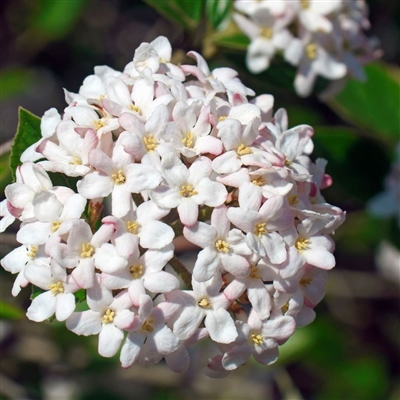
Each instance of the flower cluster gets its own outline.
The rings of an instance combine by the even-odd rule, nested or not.
[[[234,70],[225,67],[210,70],[201,55],[193,51],[188,54],[197,64],[177,66],[171,63],[171,45],[165,37],[159,37],[150,43],[142,43],[122,73],[105,66],[95,68],[95,73],[85,79],[78,93],[65,92],[68,105],[61,116],[55,109],[48,110],[41,120],[41,139],[23,153],[16,181],[5,189],[6,198],[1,204],[1,231],[18,218],[22,223],[17,235],[20,246],[2,259],[3,268],[17,275],[12,291],[14,296],[30,283],[37,287],[26,316],[33,321],[43,321],[51,317],[65,322],[68,329],[79,335],[99,335],[98,350],[103,357],[113,357],[119,350],[122,366],[155,364],[164,358],[172,371],[181,372],[188,367],[188,346],[208,337],[218,346],[221,355],[211,360],[207,371],[211,375],[221,375],[242,365],[251,355],[262,364],[271,364],[278,358],[278,346],[286,341],[298,327],[308,324],[315,318],[314,308],[323,298],[327,271],[335,266],[331,233],[343,222],[345,214],[338,208],[327,203],[319,191],[333,183],[325,172],[326,160],[311,161],[313,129],[305,124],[289,129],[286,111],[281,109],[272,116],[273,96],[264,94],[249,101],[254,92],[242,84]],[[179,259],[179,252],[189,248],[198,251],[193,269],[185,267]],[[53,186],[48,171],[76,180],[76,187]],[[76,305],[83,292],[86,298],[77,312]]]
[[[315,0],[236,0],[234,6],[239,13],[234,13],[234,19],[239,28],[250,38],[251,42],[247,51],[247,66],[252,73],[259,73],[267,69],[276,53],[283,54],[285,60],[298,68],[294,83],[296,91],[300,96],[308,96],[311,92],[318,75],[330,80],[339,80],[336,90],[344,84],[346,75],[363,81],[365,77],[362,65],[376,58],[381,55],[376,39],[369,39],[364,35],[364,30],[369,28],[368,11],[364,0],[331,0],[327,1]]]

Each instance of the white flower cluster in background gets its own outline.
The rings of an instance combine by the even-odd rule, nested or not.
[[[113,357],[119,350],[122,367],[128,367],[137,362],[145,367],[164,359],[173,371],[182,372],[189,366],[187,347],[207,338],[216,344],[220,355],[212,359],[206,370],[210,376],[221,376],[243,364],[252,356],[261,364],[271,364],[278,359],[278,349],[299,327],[309,324],[315,317],[314,308],[324,296],[327,271],[335,266],[334,245],[330,235],[344,221],[345,213],[325,201],[320,191],[333,183],[325,172],[326,160],[311,161],[313,128],[305,124],[289,129],[287,114],[282,108],[272,115],[273,96],[263,95],[248,100],[255,92],[242,84],[235,71],[229,68],[209,69],[205,60],[196,52],[187,53],[197,64],[177,66],[171,63],[171,45],[165,37],[159,37],[150,43],[142,43],[122,73],[105,66],[95,68],[95,74],[86,78],[78,93],[65,92],[68,105],[61,116],[54,108],[47,111],[41,121],[42,138],[23,153],[16,181],[5,189],[6,198],[1,204],[1,231],[16,219],[22,222],[16,238],[21,245],[2,259],[2,267],[17,276],[12,292],[14,296],[31,283],[38,289],[26,314],[29,319],[40,322],[52,317],[65,322],[68,329],[79,335],[98,335],[98,352],[105,357]],[[76,190],[52,184],[48,171],[77,179]],[[192,271],[185,268],[177,256],[181,251],[197,248],[197,257]],[[78,306],[85,311],[76,311],[77,299],[84,290],[87,299]]]
[[[346,76],[362,80],[366,80],[362,65],[381,56],[376,39],[370,39],[365,36],[364,31],[369,28],[367,4],[362,0],[236,0],[233,5],[239,13],[234,13],[234,19],[239,28],[250,38],[251,42],[247,50],[246,62],[250,71],[254,73],[260,73],[268,68],[275,54],[282,54],[286,61],[298,68],[294,83],[296,91],[300,96],[308,96],[313,89],[317,76],[321,76],[326,79],[338,81],[330,91],[338,91],[344,84]]]

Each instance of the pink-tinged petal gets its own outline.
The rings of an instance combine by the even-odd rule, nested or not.
[[[159,353],[163,355],[170,354],[179,349],[180,343],[176,336],[172,332],[165,324],[161,328],[156,331],[153,337],[154,342],[156,348]]]
[[[129,333],[122,347],[120,356],[120,360],[123,368],[127,368],[133,364],[136,361],[146,337],[146,335],[134,332]]]
[[[145,190],[155,189],[160,183],[162,178],[159,172],[153,167],[149,165],[141,164],[130,164],[126,169],[126,185],[130,192],[135,193],[139,193]]]
[[[24,184],[20,183],[15,183],[8,185],[5,189],[5,194],[7,199],[13,206],[13,207],[22,209],[30,202],[31,202],[34,196],[34,191],[29,187]]]
[[[20,229],[17,234],[17,241],[24,244],[31,245],[40,245],[46,243],[49,237],[53,232],[51,226],[48,222],[41,222],[37,221],[23,225]]]
[[[247,287],[246,288],[246,283],[242,282],[238,280],[233,280],[232,282],[228,284],[228,285],[223,292],[225,296],[230,302],[235,300],[237,299],[243,294]]]
[[[227,216],[230,221],[237,227],[243,231],[247,233],[248,232],[253,232],[255,229],[255,225],[262,222],[262,218],[257,211],[249,210],[248,209],[232,207],[228,209]]]
[[[310,324],[311,323],[315,320],[316,315],[315,311],[311,308],[304,306],[296,316],[295,318],[296,324],[299,327],[303,327]]]
[[[256,280],[258,281],[252,280],[252,286],[248,288],[247,292],[249,300],[252,305],[254,310],[256,311],[259,318],[263,320],[269,317],[271,308],[271,298],[265,286],[261,280]]]
[[[132,103],[129,90],[127,86],[123,81],[124,80],[111,76],[110,76],[105,79],[107,94],[109,99],[128,108]]]
[[[159,221],[147,221],[145,225],[141,227],[139,237],[140,235],[140,243],[141,247],[146,248],[159,249],[171,243],[175,235],[172,228],[166,224]]]
[[[279,353],[278,345],[275,340],[271,339],[267,339],[261,346],[257,345],[254,348],[253,356],[258,363],[265,365],[269,365],[273,363],[278,359]]]
[[[24,274],[26,279],[33,284],[45,290],[49,290],[49,285],[53,283],[53,281],[50,267],[46,265],[37,265],[32,263],[26,266],[24,270]]]
[[[262,336],[274,339],[278,341],[282,341],[288,339],[294,332],[296,328],[296,324],[293,318],[288,316],[284,316],[278,318],[274,320],[269,320],[263,324],[262,332]]]
[[[260,187],[250,182],[245,182],[239,186],[239,203],[240,207],[255,210],[259,209],[261,205],[262,196]]]
[[[170,188],[167,186],[161,186],[150,192],[151,199],[160,207],[167,209],[169,209],[177,207],[181,201],[181,196],[179,192],[179,189],[174,187]]]
[[[151,250],[146,251],[142,257],[140,257],[140,261],[141,259],[145,265],[147,274],[148,273],[160,272],[167,262],[173,257],[174,253],[174,246],[171,244],[159,250],[155,250],[149,249]]]
[[[113,322],[116,326],[117,327],[122,330],[127,330],[131,328],[134,323],[135,318],[135,314],[132,311],[125,309],[117,311],[117,312]]]
[[[107,324],[103,324],[99,336],[98,351],[101,356],[106,357],[113,357],[117,353],[119,349],[124,336],[123,332],[121,330],[111,323]]]
[[[187,370],[189,366],[190,360],[189,355],[184,345],[182,345],[178,350],[171,354],[165,355],[165,359],[168,366],[173,372],[177,373],[181,373]]]
[[[33,299],[32,303],[28,309],[26,314],[29,319],[36,322],[41,322],[51,317],[54,313],[56,309],[56,296],[50,291],[42,293]]]
[[[303,254],[309,264],[314,266],[325,270],[329,270],[333,268],[336,264],[335,257],[324,247],[316,246],[309,250],[304,250]]]
[[[323,270],[315,268],[315,270],[311,274],[307,274],[304,278],[308,278],[312,279],[310,283],[311,284],[303,285],[300,283],[304,296],[312,305],[314,307],[322,300],[325,294],[326,289],[327,275],[327,271]]]
[[[287,255],[288,255],[287,259],[280,268],[280,276],[284,279],[290,278],[296,274],[306,262],[306,257],[301,253],[293,246],[290,246]]]
[[[63,209],[62,205],[57,199],[55,195],[50,193],[46,191],[43,191],[36,194],[32,202],[34,208],[34,212],[37,219],[41,221],[46,222],[57,220],[60,216]]]
[[[177,208],[178,213],[181,221],[185,226],[192,226],[197,222],[198,214],[198,204],[190,198],[188,198],[182,197],[181,201]]]
[[[221,141],[217,138],[210,136],[206,135],[208,136],[202,136],[197,138],[195,147],[197,151],[201,154],[204,154],[209,153],[215,155],[219,155],[222,153],[223,149],[223,145]]]
[[[4,269],[9,272],[13,274],[18,273],[23,270],[26,264],[30,261],[32,261],[31,257],[27,255],[29,251],[29,246],[22,245],[18,247],[9,253],[1,260],[1,264]]]
[[[202,222],[198,222],[198,223],[190,227],[184,227],[183,232],[185,238],[192,243],[202,248],[214,246],[217,237],[217,233],[214,227]]]
[[[226,353],[224,355],[222,359],[222,364],[225,369],[229,371],[233,370],[237,368],[241,365],[245,363],[252,354],[253,348],[247,343],[243,343],[245,344],[235,346],[230,350]]]
[[[116,249],[113,245],[108,243],[104,243],[96,252],[94,259],[95,265],[98,268],[102,271],[108,273],[113,273],[119,271],[123,269],[128,265],[128,261],[117,253]]]
[[[107,288],[112,290],[115,289],[119,289],[128,288],[130,285],[132,281],[132,277],[127,269],[124,269],[124,270],[116,272],[112,274],[102,273],[101,276],[101,284],[105,286]]]
[[[92,239],[90,241],[93,247],[97,248],[101,246],[103,243],[108,242],[111,238],[115,230],[113,225],[108,224],[104,224],[100,226],[100,227],[93,235]]]
[[[114,185],[114,180],[109,176],[100,173],[96,171],[86,175],[82,180],[77,183],[78,192],[84,197],[88,199],[93,199],[101,197],[106,197],[112,192]]]
[[[221,254],[221,262],[223,267],[226,271],[239,278],[244,278],[248,276],[250,271],[249,262],[243,257],[236,254],[232,253]]]
[[[284,262],[287,258],[287,253],[285,243],[280,235],[276,232],[270,232],[272,233],[263,234],[260,239],[263,246],[266,254],[269,260],[273,264],[280,264]]]
[[[232,318],[228,312],[224,309],[220,308],[220,309],[212,311],[207,313],[205,320],[205,325],[210,334],[210,338],[218,343],[231,343],[237,338],[238,334],[234,323]]]
[[[161,271],[152,274],[144,278],[144,284],[145,288],[151,292],[156,293],[162,293],[169,292],[173,290],[178,289],[180,284],[177,278],[171,274],[163,271]]]
[[[311,64],[308,62],[301,62],[299,68],[298,72],[295,78],[294,84],[296,92],[299,96],[304,97],[308,96],[311,92],[313,88],[317,75],[315,71],[311,68]]]
[[[217,233],[217,235],[221,237],[225,237],[228,235],[230,228],[230,222],[227,217],[227,212],[228,208],[224,205],[217,207],[213,210],[211,217],[211,224],[215,229]]]
[[[214,249],[207,247],[199,252],[194,268],[193,273],[193,278],[199,282],[203,282],[207,281],[213,277],[217,272],[219,268],[220,264],[220,259],[217,253]]]
[[[224,174],[231,173],[238,171],[242,165],[242,162],[240,158],[234,150],[230,150],[222,154],[215,158],[212,162],[212,166],[214,171],[220,174]]]
[[[86,296],[87,303],[91,310],[99,312],[103,311],[105,309],[113,302],[114,298],[111,291],[100,284],[99,280],[99,276],[97,275],[95,280],[95,284],[87,290],[87,298]]]
[[[14,282],[11,293],[15,297],[20,293],[21,289],[22,288],[26,287],[29,283],[29,281],[25,278],[23,269],[17,276]]]
[[[140,296],[146,294],[146,291],[143,285],[143,281],[139,278],[140,279],[133,279],[128,289],[129,294],[131,301],[134,306],[139,307]]]
[[[173,330],[174,334],[181,340],[185,340],[191,337],[199,326],[204,317],[204,313],[202,310],[192,307],[186,307],[179,316],[178,320],[174,323]]]
[[[73,294],[71,293],[61,293],[56,296],[56,307],[55,311],[56,315],[56,319],[59,321],[64,321],[71,316],[75,309],[75,298]]]
[[[199,158],[190,166],[189,171],[190,175],[189,176],[189,182],[196,186],[203,178],[207,178],[211,175],[212,171],[211,164],[211,160],[206,157],[202,156]]]
[[[91,257],[87,259],[81,259],[78,266],[74,269],[71,275],[74,280],[79,287],[85,289],[91,288],[95,282],[95,272],[94,261]]]
[[[203,178],[200,182],[197,187],[198,195],[194,197],[195,201],[199,204],[205,204],[211,207],[217,207],[224,203],[226,199],[228,194],[226,188],[220,183],[214,182],[207,178]]]
[[[118,218],[121,218],[128,214],[130,210],[131,201],[132,199],[131,194],[126,185],[123,184],[119,185],[114,185],[112,193],[112,215]]]

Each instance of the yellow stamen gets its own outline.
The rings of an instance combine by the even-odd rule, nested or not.
[[[188,148],[193,148],[194,146],[194,135],[190,132],[188,132],[185,137],[181,141],[184,146]]]
[[[218,118],[218,122],[219,122],[223,121],[227,119],[227,116],[221,116]]]
[[[194,188],[192,184],[187,184],[189,185],[185,185],[181,186],[180,192],[179,192],[181,196],[186,198],[191,197],[198,194],[198,192],[194,190]]]
[[[129,104],[129,109],[132,111],[137,112],[135,113],[141,114],[141,111],[139,107],[135,105],[131,104],[130,106]]]
[[[81,248],[81,258],[88,258],[92,257],[94,253],[94,249],[92,245],[88,242],[89,243],[82,243]]]
[[[150,152],[154,151],[157,146],[158,142],[158,140],[154,138],[155,137],[151,134],[148,135],[142,138],[145,145],[147,152]]]
[[[102,128],[106,125],[106,123],[103,118],[98,120],[97,120],[93,122],[94,127],[97,131],[98,130]]]
[[[222,240],[218,240],[215,242],[215,246],[219,252],[229,253],[229,248],[230,247],[228,243]]]
[[[132,265],[129,269],[129,271],[133,279],[137,279],[142,276],[144,271],[143,270],[143,266],[138,264],[136,265]]]
[[[258,177],[252,180],[251,183],[257,186],[263,186],[265,183],[265,181],[262,176]]]
[[[141,330],[145,332],[152,332],[154,329],[153,325],[154,321],[152,318],[149,318],[145,320],[145,321],[142,325]]]
[[[309,8],[309,0],[300,0],[300,4],[302,9],[305,10]]]
[[[73,156],[73,162],[69,162],[70,165],[76,165],[74,166],[81,165],[82,165],[82,163],[81,159],[77,158],[79,157]]]
[[[260,223],[255,226],[254,234],[258,236],[259,237],[263,236],[262,235],[267,233],[267,231],[265,227],[266,225],[266,223]]]
[[[61,281],[59,281],[53,284],[50,284],[49,287],[50,291],[55,295],[59,294],[60,293],[64,293],[64,287]]]
[[[127,225],[127,231],[132,234],[137,235],[139,230],[140,226],[139,222],[135,221],[136,222],[128,221],[126,225]]]
[[[250,268],[250,272],[249,277],[253,279],[260,279],[260,275],[258,274],[259,270],[258,267],[255,266],[251,266]]]
[[[290,167],[290,166],[292,163],[293,162],[288,159],[286,159],[284,164],[286,167]]]
[[[270,39],[273,37],[273,29],[269,27],[265,27],[260,29],[260,36],[262,36],[264,38],[269,40]]]
[[[241,156],[249,154],[253,153],[250,147],[246,147],[244,144],[240,144],[238,148],[237,149],[237,154]]]
[[[290,206],[293,206],[299,203],[299,199],[297,195],[292,195],[288,197],[288,201]]]
[[[204,308],[210,308],[211,305],[208,299],[206,298],[202,298],[198,303],[199,307]]]
[[[286,302],[281,308],[282,313],[284,314],[288,311],[289,307],[289,302]]]
[[[309,239],[301,238],[300,238],[296,241],[295,245],[296,249],[300,252],[302,252],[309,249]]]
[[[309,277],[307,278],[308,277],[304,277],[299,281],[301,282],[299,282],[301,286],[306,287],[313,281],[313,279]]]
[[[252,333],[251,335],[252,339],[253,342],[257,345],[261,345],[263,343],[263,339],[261,335],[259,334]]]
[[[57,222],[52,222],[51,225],[51,230],[54,232],[56,232],[59,228],[62,222],[60,221],[55,221]]]
[[[115,184],[121,184],[125,183],[126,179],[125,175],[124,175],[122,170],[118,170],[117,174],[112,174],[111,177],[114,180]]]
[[[105,324],[108,324],[113,322],[115,315],[115,311],[114,311],[111,309],[107,309],[105,313],[103,315],[101,319],[101,322]]]
[[[310,60],[313,60],[317,58],[318,50],[316,44],[312,43],[310,43],[305,47],[305,51],[307,56]]]
[[[31,245],[30,247],[30,251],[28,251],[27,256],[31,258],[32,259],[34,259],[36,256],[38,249],[36,246]]]

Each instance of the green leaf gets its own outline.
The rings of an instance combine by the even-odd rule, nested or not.
[[[206,8],[207,16],[213,28],[217,29],[222,22],[228,17],[232,8],[232,4],[231,0],[206,0]]]
[[[71,29],[77,20],[82,11],[87,0],[70,0],[66,1],[41,1],[41,9],[39,13],[33,21],[33,28],[44,34],[49,39],[56,40],[66,35]]]
[[[33,81],[34,77],[33,72],[26,68],[6,68],[1,70],[0,75],[0,101],[13,96],[26,92]]]
[[[20,160],[21,154],[31,145],[37,142],[42,137],[41,132],[40,125],[41,119],[35,115],[20,106],[19,111],[19,121],[17,131],[12,148],[11,152],[10,161],[10,165],[13,176],[13,179],[15,179],[15,172],[17,167],[22,164]]]
[[[23,317],[25,313],[20,309],[13,305],[0,301],[0,320],[14,320],[19,319]]]
[[[202,17],[203,13],[203,0],[145,0],[145,2],[158,11],[162,15],[172,21],[177,23],[187,30],[192,30],[196,28]]]
[[[315,154],[328,160],[328,164],[327,173],[331,175],[334,181],[334,186],[340,187],[348,197],[365,202],[374,195],[382,190],[382,182],[383,178],[387,173],[389,168],[390,162],[385,150],[380,144],[361,136],[355,131],[345,127],[315,127],[315,133],[313,140],[315,147]]]
[[[367,81],[364,83],[354,80],[349,81],[344,90],[332,100],[328,102],[329,106],[343,118],[356,126],[379,136],[383,136],[389,143],[394,143],[399,139],[400,121],[399,105],[400,103],[400,68],[380,62],[376,62],[365,67],[367,77]]]
[[[231,33],[233,34],[225,35],[217,35],[213,37],[213,41],[216,45],[227,48],[238,50],[246,51],[248,46],[249,46],[250,42],[249,38],[245,35],[241,33]]]
[[[10,166],[9,167],[10,152],[7,152],[0,156],[0,190],[3,194],[5,188],[8,184],[12,183],[12,174]]]

